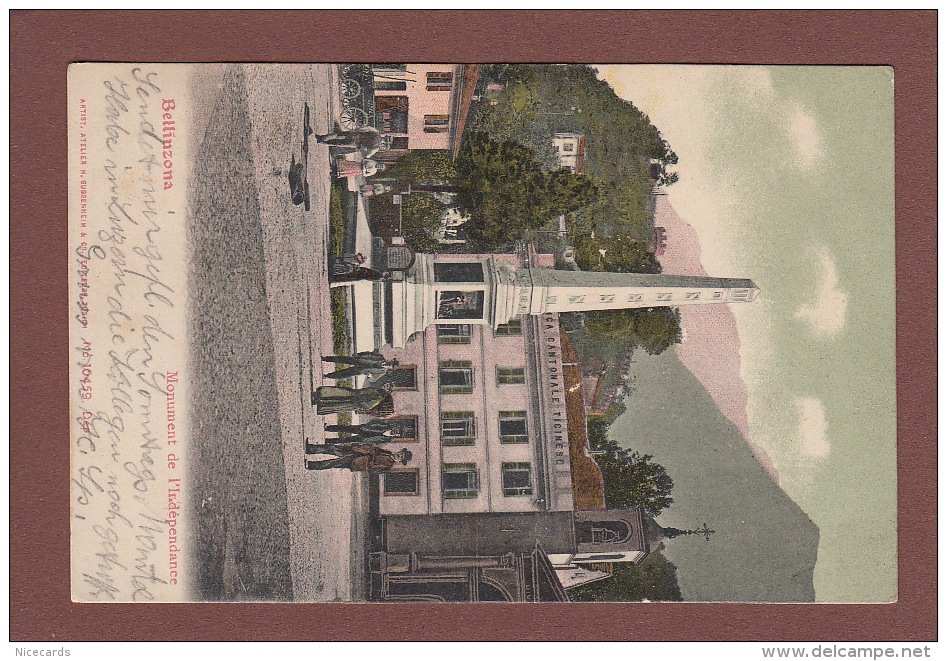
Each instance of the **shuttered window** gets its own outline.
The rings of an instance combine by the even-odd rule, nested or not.
[[[475,463],[459,463],[457,464],[443,464],[442,471],[443,498],[476,498],[479,493],[479,473]]]
[[[509,444],[528,443],[526,415],[526,411],[499,411],[499,433],[501,443]]]
[[[531,464],[522,462],[504,462],[502,465],[502,484],[504,496],[512,496],[531,495],[533,491],[531,472]]]

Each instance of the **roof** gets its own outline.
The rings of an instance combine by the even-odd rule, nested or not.
[[[604,481],[599,465],[587,454],[588,447],[587,421],[582,388],[582,375],[577,355],[571,345],[566,334],[560,330],[563,362],[563,369],[566,392],[565,396],[569,439],[574,509],[579,510],[605,510]]]
[[[466,120],[479,77],[482,64],[460,65],[461,71],[460,77],[461,81],[461,86],[456,95],[452,111],[451,132],[451,146],[454,159],[458,156]]]
[[[583,169],[586,140],[585,135],[582,135],[579,140],[576,156],[576,163],[574,169],[574,174],[581,174]]]
[[[560,580],[558,575],[541,544],[537,541],[536,546],[532,553],[536,573],[535,578],[538,592],[535,596],[535,601],[552,602],[569,602],[570,600],[566,591]]]

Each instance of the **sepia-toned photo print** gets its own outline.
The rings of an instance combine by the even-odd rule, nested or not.
[[[72,600],[79,602],[890,602],[897,601],[894,181],[894,71],[888,67],[518,64],[355,64],[73,64],[68,73]]]

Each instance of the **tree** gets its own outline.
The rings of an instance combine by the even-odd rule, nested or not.
[[[611,577],[583,586],[570,589],[569,596],[572,601],[585,602],[619,602],[642,601],[646,599],[650,601],[683,601],[677,579],[676,566],[659,553],[654,553],[640,565],[636,566],[631,563],[617,563],[613,565],[614,572]]]
[[[470,216],[474,236],[491,246],[503,246],[550,221],[554,216],[576,210],[594,200],[599,192],[592,181],[580,175],[557,172],[545,174],[531,149],[512,141],[498,142],[484,132],[472,132],[465,137],[456,164],[459,184],[464,188],[457,196],[457,207],[462,214]]]
[[[596,460],[603,474],[606,505],[610,508],[622,508],[642,506],[648,515],[655,516],[674,502],[671,493],[674,483],[663,466],[652,461],[653,455],[643,455],[621,447],[611,439],[606,439],[594,449],[604,450],[604,454],[597,455]]]
[[[620,339],[633,344],[651,355],[659,355],[673,345],[681,342],[680,312],[678,308],[656,307],[587,312],[587,328],[594,337],[602,339]]]
[[[672,185],[678,181],[679,177],[678,173],[674,172],[668,173],[662,169],[662,170],[657,180],[658,184],[664,186],[668,186]]]
[[[450,184],[456,182],[458,177],[450,152],[445,150],[413,150],[402,156],[384,172],[384,177],[415,184]]]
[[[659,355],[674,344],[680,343],[682,339],[682,333],[680,325],[680,310],[676,308],[664,307],[634,309],[633,325],[636,344],[650,355]]]
[[[588,235],[579,235],[574,237],[575,259],[581,269],[588,271],[604,271],[626,273],[661,273],[661,265],[653,253],[648,250],[647,244],[623,234],[610,235],[604,241],[595,239]]]

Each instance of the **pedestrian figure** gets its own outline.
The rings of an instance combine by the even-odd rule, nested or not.
[[[329,276],[330,286],[334,286],[338,284],[343,284],[348,282],[363,281],[367,280],[371,281],[388,280],[391,276],[391,272],[380,272],[370,268],[362,267],[358,267],[339,275],[334,275],[330,272]]]
[[[337,130],[331,133],[313,136],[318,142],[341,148],[340,151],[353,151],[358,150],[364,158],[368,158],[381,150],[389,149],[390,137],[381,134],[375,127],[364,127],[351,131],[341,131]]]
[[[399,362],[396,358],[389,360],[379,353],[372,351],[358,352],[353,356],[323,356],[322,361],[327,362],[332,362],[338,365],[352,365],[324,375],[327,378],[339,379],[351,377],[361,374],[367,374],[376,380],[398,366]]]
[[[323,460],[305,460],[306,470],[322,470],[336,468],[346,468],[354,472],[385,473],[392,469],[398,461],[404,466],[412,459],[412,453],[404,448],[395,453],[380,447],[360,444],[355,444],[348,446],[324,445],[313,445],[307,444],[307,454],[315,454],[320,453],[334,455],[332,458]]]
[[[336,160],[336,176],[339,178],[354,178],[359,176],[368,177],[386,169],[385,163],[379,163],[371,159],[355,160],[350,160],[343,158]]]
[[[400,440],[398,436],[394,435],[379,434],[377,435],[363,435],[341,436],[334,438],[325,438],[325,444],[334,446],[359,444],[370,445],[382,445],[394,441]],[[312,446],[307,443],[307,454],[309,448],[318,446]]]
[[[402,419],[374,419],[365,423],[354,425],[347,425],[333,424],[325,425],[325,431],[339,433],[349,434],[355,436],[368,436],[381,434],[398,431],[402,423]]]
[[[367,197],[371,197],[388,193],[393,191],[393,187],[391,184],[375,183],[367,183],[360,186],[360,191],[363,196]]]
[[[350,274],[357,270],[364,262],[364,258],[361,253],[348,253],[341,256],[331,255],[328,256],[329,264],[329,271],[330,278]]]
[[[390,387],[376,388],[364,388],[358,389],[336,386],[320,386],[312,394],[312,405],[317,406],[317,414],[322,415],[351,411],[368,412],[379,407],[390,395]]]

